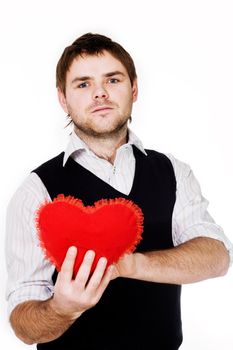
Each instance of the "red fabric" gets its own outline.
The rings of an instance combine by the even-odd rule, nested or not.
[[[103,256],[108,259],[108,265],[118,261],[123,254],[133,252],[141,239],[143,228],[143,214],[140,208],[131,201],[123,198],[119,198],[107,200],[106,199],[98,201],[92,206],[85,207],[81,200],[75,198],[70,196],[66,197],[61,194],[51,202],[47,202],[40,207],[37,213],[36,220],[39,238],[41,245],[44,250],[46,256],[56,267],[59,272],[62,264],[65,257],[67,250],[70,246],[77,246],[78,252],[73,273],[76,274],[83,259],[85,252],[90,249],[94,250],[96,254],[92,267],[93,271],[99,258]]]

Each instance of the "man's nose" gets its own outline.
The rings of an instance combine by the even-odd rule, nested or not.
[[[109,96],[107,91],[103,86],[99,86],[95,88],[93,95],[93,99],[96,100],[104,99],[108,99]]]

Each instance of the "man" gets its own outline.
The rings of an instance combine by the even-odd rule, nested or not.
[[[174,158],[154,151],[144,149],[140,141],[128,128],[128,122],[131,118],[132,106],[136,100],[138,92],[136,71],[131,57],[121,46],[105,36],[88,33],[79,38],[63,52],[57,66],[57,87],[59,101],[65,113],[70,116],[74,129],[66,151],[33,171],[16,193],[8,207],[7,232],[7,254],[9,274],[8,295],[11,324],[17,336],[28,344],[37,343],[37,349],[161,349],[177,350],[182,342],[180,306],[181,285],[223,275],[227,272],[229,264],[229,252],[233,252],[231,244],[207,212],[207,201],[202,197],[199,186],[189,167]],[[88,206],[101,199],[122,197],[132,200],[142,209],[144,216],[144,228],[143,237],[134,254],[126,254],[116,264],[106,268],[107,262],[105,257],[100,258],[94,272],[90,274],[95,252],[89,249],[74,279],[73,268],[78,251],[76,247],[69,247],[59,274],[50,262],[45,259],[38,242],[34,220],[36,211],[43,201],[52,200],[60,193],[81,199]]]

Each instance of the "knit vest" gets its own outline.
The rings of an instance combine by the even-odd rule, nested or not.
[[[118,278],[111,281],[97,305],[83,313],[65,333],[57,339],[53,341],[37,345],[37,349],[46,350],[126,350],[144,350],[148,349],[163,350],[177,350],[182,342],[182,336],[180,306],[180,300],[181,286],[172,284],[164,284],[125,278]],[[144,216],[144,224],[143,239],[137,247],[136,252],[145,252],[173,248],[172,233],[172,215],[176,197],[176,181],[172,165],[169,159],[164,155],[155,151],[146,150],[147,156],[133,146],[133,150],[136,162],[134,181],[129,195],[125,195],[112,187],[76,162],[70,157],[63,168],[63,162],[64,152],[33,171],[40,177],[52,199],[61,193],[66,196],[71,195],[82,200],[85,205],[93,205],[97,200],[122,197],[131,200],[142,209]],[[56,269],[52,277],[55,284],[57,276]]]

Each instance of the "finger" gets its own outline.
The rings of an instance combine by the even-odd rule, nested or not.
[[[91,267],[94,260],[95,254],[95,252],[91,250],[87,251],[84,257],[82,264],[81,264],[79,269],[75,278],[75,284],[81,289],[85,288],[85,286],[87,282],[90,275]]]
[[[98,299],[100,299],[103,293],[107,287],[112,278],[112,274],[113,274],[114,267],[112,265],[108,267],[100,283],[96,293]]]
[[[74,265],[77,253],[77,248],[73,246],[67,250],[66,256],[61,267],[61,270],[59,274],[59,280],[63,283],[69,282],[72,280],[73,272]]]
[[[99,286],[104,275],[107,263],[107,259],[105,257],[101,257],[98,262],[94,271],[88,283],[87,288],[86,288],[88,292],[92,292],[98,289]]]

